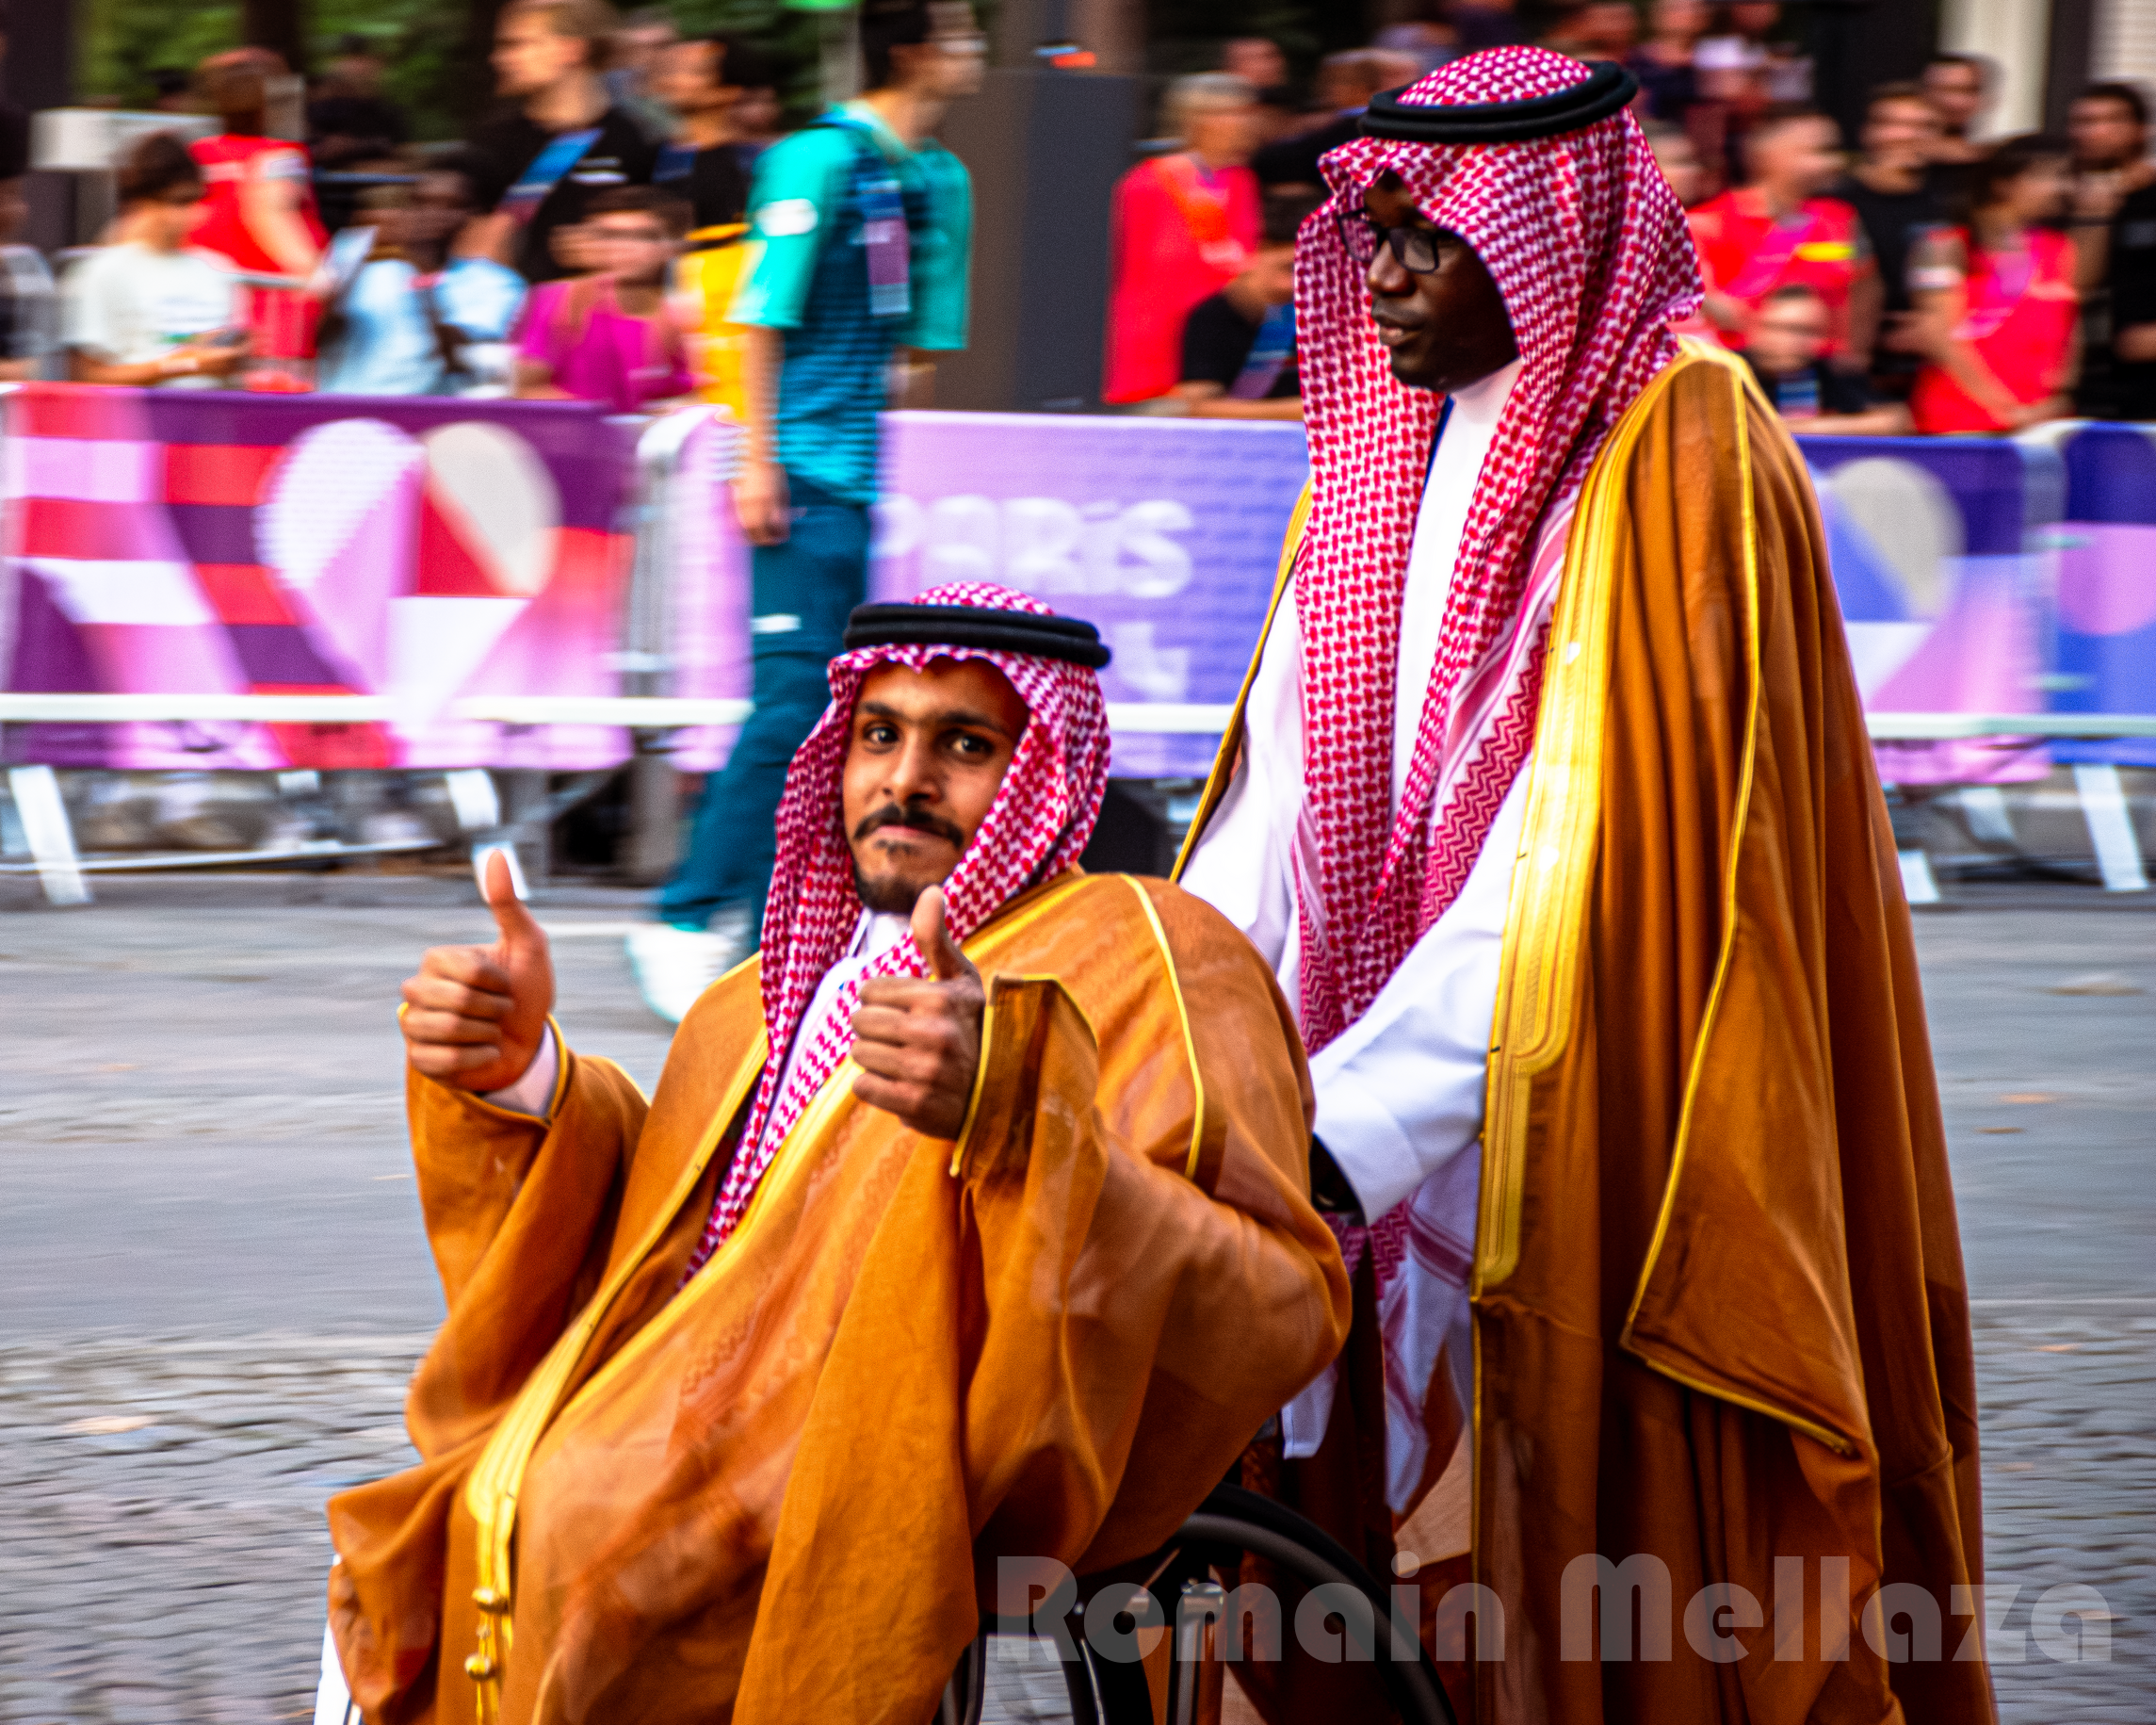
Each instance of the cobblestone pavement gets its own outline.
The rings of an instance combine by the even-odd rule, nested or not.
[[[0,1725],[310,1718],[328,1545],[320,1510],[327,1493],[405,1464],[401,1386],[440,1311],[402,1160],[392,1001],[420,945],[484,934],[479,915],[455,882],[116,884],[90,911],[59,916],[0,899],[0,996],[14,1003],[0,1057]],[[1922,919],[1920,935],[1973,1291],[1992,1603],[2014,1590],[1990,1645],[2006,1725],[2080,1725],[2156,1718],[2156,1187],[2148,1177],[2156,1139],[2156,995],[2100,991],[2156,987],[2156,918],[2062,887],[2055,897]],[[630,993],[610,927],[635,913],[628,899],[587,892],[542,905],[557,929],[567,1033],[653,1078],[666,1039]],[[2057,1621],[2061,1586],[2095,1588],[2088,1614]]]

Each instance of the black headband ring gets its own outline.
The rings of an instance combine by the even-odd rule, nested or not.
[[[1098,670],[1110,662],[1111,653],[1094,624],[1076,618],[981,606],[869,603],[852,610],[843,640],[846,650],[886,645],[961,646],[1057,659]]]
[[[1571,133],[1619,112],[1639,93],[1638,79],[1615,62],[1598,62],[1582,82],[1548,94],[1508,102],[1475,104],[1409,104],[1401,100],[1410,87],[1372,96],[1358,129],[1362,136],[1422,143],[1450,145],[1514,142]]]

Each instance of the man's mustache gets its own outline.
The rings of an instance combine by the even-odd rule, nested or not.
[[[964,849],[965,836],[956,824],[926,810],[894,803],[873,811],[857,825],[851,838],[857,842],[863,840],[878,830],[893,826],[924,833],[944,838],[957,848]]]

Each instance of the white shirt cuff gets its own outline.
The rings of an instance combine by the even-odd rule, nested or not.
[[[559,1058],[553,1028],[550,1023],[545,1029],[541,1048],[522,1077],[505,1088],[482,1095],[480,1099],[506,1111],[528,1115],[543,1121],[548,1118],[559,1070]]]
[[[1414,1142],[1374,1095],[1367,1081],[1357,1082],[1352,1070],[1341,1075],[1352,1082],[1317,1085],[1315,1133],[1353,1188],[1367,1221],[1374,1222],[1413,1192],[1427,1173]]]

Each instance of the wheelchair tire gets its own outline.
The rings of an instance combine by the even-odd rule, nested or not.
[[[1175,1622],[1177,1578],[1210,1567],[1216,1556],[1225,1569],[1244,1551],[1263,1557],[1288,1575],[1309,1586],[1345,1586],[1369,1603],[1375,1639],[1373,1669],[1403,1725],[1458,1725],[1455,1716],[1414,1622],[1395,1626],[1390,1595],[1364,1566],[1313,1522],[1275,1501],[1234,1485],[1217,1487],[1161,1549],[1161,1577],[1152,1584],[1168,1624]],[[1152,1700],[1141,1667],[1105,1661],[1079,1636],[1080,1660],[1062,1667],[1076,1725],[1153,1725]],[[988,1641],[997,1625],[992,1619],[958,1664],[938,1716],[938,1725],[980,1725],[989,1655]],[[1395,1634],[1418,1650],[1414,1660],[1386,1658],[1381,1653],[1394,1644]],[[1180,1691],[1171,1669],[1170,1695]]]

